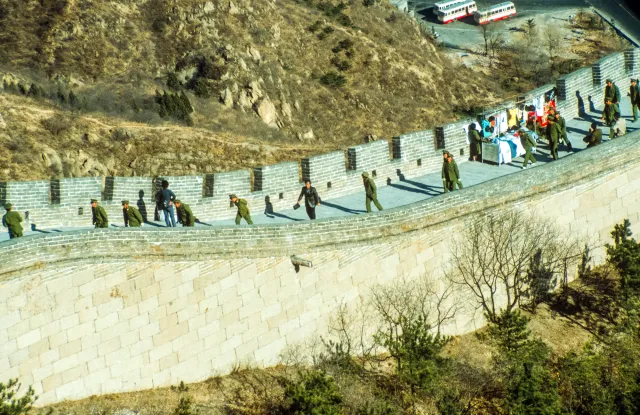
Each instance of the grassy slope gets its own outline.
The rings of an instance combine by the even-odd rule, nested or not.
[[[34,179],[102,173],[113,174],[183,174],[227,170],[286,160],[361,143],[365,135],[391,136],[449,121],[474,106],[498,101],[496,88],[483,77],[453,65],[421,34],[416,24],[385,3],[366,8],[357,0],[345,10],[355,26],[348,28],[306,1],[282,0],[277,2],[236,0],[231,10],[227,1],[177,0],[166,2],[156,0],[103,2],[86,0],[11,0],[0,5],[0,61],[8,65],[0,69],[0,77],[28,84],[35,80],[50,91],[72,89],[81,99],[86,110],[72,115],[67,107],[53,108],[48,100],[25,99],[4,94],[0,108],[9,128],[0,131],[0,150],[6,150],[0,180]],[[201,100],[188,93],[194,105],[195,131],[176,121],[159,120],[152,99],[155,88],[163,89],[167,73],[176,70],[182,79],[190,78],[201,56],[209,57],[223,72],[222,78],[209,81],[213,97]],[[348,82],[342,89],[322,86],[317,77],[336,69],[331,62],[337,42],[347,39],[354,41],[351,69],[344,72]],[[248,85],[258,85],[258,98],[273,101],[280,129],[268,128],[258,117],[250,104],[242,106],[239,101],[255,92]],[[39,121],[53,112],[65,114],[70,128],[55,135],[43,128]],[[115,143],[108,131],[124,124],[136,140]],[[322,40],[307,28],[316,21],[335,30]],[[238,152],[218,144],[231,136],[246,144]],[[228,87],[236,104],[226,109],[217,98]],[[84,133],[92,134],[95,142],[87,146],[80,139]],[[140,114],[130,109],[133,99],[144,109]],[[50,164],[42,154],[69,162]],[[300,141],[296,138],[312,129],[314,137]],[[259,144],[272,145],[276,154],[260,149]],[[98,170],[81,167],[87,158]],[[157,139],[167,134],[166,128],[171,128],[172,139]],[[186,154],[186,160],[175,160],[174,153]],[[297,151],[279,151],[282,145]],[[134,147],[127,152],[121,150],[129,144]],[[81,149],[84,154],[66,156]]]

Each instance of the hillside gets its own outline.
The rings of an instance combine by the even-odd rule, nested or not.
[[[351,1],[345,3],[311,0],[122,0],[106,2],[87,0],[8,0],[0,3],[0,117],[0,180],[37,179],[91,175],[128,175],[189,174],[230,170],[290,160],[362,143],[368,134],[385,138],[449,121],[472,111],[475,107],[500,101],[499,88],[485,77],[448,60],[420,30],[418,25],[385,2]]]

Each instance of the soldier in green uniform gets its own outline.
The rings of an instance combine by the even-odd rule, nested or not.
[[[482,140],[479,133],[476,129],[475,122],[469,126],[470,151],[473,161],[481,161],[481,148]]]
[[[123,214],[125,227],[139,227],[143,226],[143,218],[138,209],[129,205],[129,200],[123,200],[122,202],[123,210]]]
[[[460,174],[458,169],[457,164],[453,159],[453,154],[448,154],[447,158],[447,162],[445,170],[445,177],[447,181],[447,187],[452,191],[456,190],[456,185],[458,189],[463,189],[462,184],[460,180]]]
[[[587,144],[587,148],[595,147],[596,146],[600,144],[601,144],[602,132],[598,127],[596,123],[592,123],[590,128],[589,130],[589,134],[582,140]]]
[[[548,116],[547,135],[549,142],[550,150],[553,160],[558,160],[557,150],[560,139],[562,135],[562,130],[558,124],[555,120],[555,116],[550,115]]]
[[[365,202],[367,211],[369,214],[372,210],[371,205],[372,200],[378,210],[382,212],[383,208],[380,204],[377,199],[377,189],[373,179],[370,178],[367,172],[362,173],[363,182],[365,190],[366,198]]]
[[[8,228],[10,240],[11,239],[23,236],[23,229],[21,225],[23,219],[19,213],[13,211],[13,207],[11,203],[8,203],[4,206],[7,212],[2,219],[2,223],[4,227]]]
[[[183,227],[191,227],[195,226],[195,218],[189,206],[189,205],[183,203],[179,200],[175,200],[174,203],[177,209],[177,213],[179,221],[183,224]]]
[[[610,126],[610,131],[609,138],[615,138],[615,126],[616,122],[620,115],[617,105],[614,104],[611,97],[607,97],[605,100],[606,104],[603,110],[603,115],[602,119],[609,128]]]
[[[233,193],[230,197],[231,200],[238,209],[237,214],[235,220],[236,225],[239,225],[242,219],[244,218],[248,225],[252,225],[253,224],[247,204],[247,200],[239,198]]]
[[[630,98],[632,109],[632,118],[633,116],[632,122],[636,122],[638,118],[638,109],[640,106],[640,90],[638,84],[638,79],[631,79],[630,87],[630,91],[628,95]]]
[[[561,115],[559,110],[556,109],[555,114],[556,123],[558,124],[561,130],[561,138],[567,148],[567,151],[572,151],[572,145],[568,138],[567,134],[566,121]]]
[[[98,201],[95,199],[91,199],[92,212],[93,218],[93,223],[95,226],[95,228],[108,228],[109,224],[108,221],[108,217],[106,212],[103,207],[98,205]]]
[[[611,98],[611,102],[617,106],[618,104],[619,106],[620,98],[620,91],[617,85],[615,85],[611,79],[607,79],[606,81],[606,85],[604,93],[605,101],[605,105],[606,103],[606,98],[609,97]]]
[[[536,144],[534,140],[531,137],[524,129],[519,129],[519,135],[521,143],[526,152],[524,157],[522,169],[526,169],[527,165],[529,161],[534,165],[537,161],[531,152],[531,150]]]

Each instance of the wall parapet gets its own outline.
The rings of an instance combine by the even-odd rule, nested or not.
[[[581,181],[594,180],[597,176],[640,163],[640,131],[638,131],[535,169],[501,177],[457,192],[441,195],[416,203],[372,214],[322,219],[311,222],[273,225],[237,226],[224,226],[211,228],[177,229],[154,228],[141,230],[128,228],[87,230],[29,236],[0,243],[0,278],[6,278],[20,271],[40,267],[48,263],[86,261],[165,259],[197,260],[213,256],[242,257],[249,255],[256,257],[278,256],[317,251],[347,245],[366,244],[382,237],[396,237],[473,213],[523,201],[539,194],[577,185]]]

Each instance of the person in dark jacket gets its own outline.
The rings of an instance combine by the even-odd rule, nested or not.
[[[143,218],[137,208],[130,206],[128,200],[123,200],[122,202],[123,210],[123,214],[125,227],[139,227],[143,226]]]
[[[321,200],[316,190],[316,188],[311,186],[311,182],[307,179],[304,186],[301,191],[298,200],[298,205],[304,196],[305,202],[305,206],[307,214],[310,220],[316,219],[315,207],[320,205]]]
[[[481,150],[482,140],[478,131],[477,131],[475,123],[472,123],[469,127],[469,131],[470,151],[473,161],[481,161]]]
[[[11,239],[23,236],[23,229],[21,223],[23,220],[22,216],[17,212],[13,212],[13,207],[11,203],[8,203],[4,206],[7,212],[2,219],[2,223],[4,227],[8,228],[10,240]]]
[[[638,84],[638,79],[631,79],[630,86],[630,91],[628,95],[630,98],[632,109],[632,122],[636,122],[638,118],[638,109],[640,106],[640,90]]]
[[[167,227],[175,227],[174,207],[174,200],[176,199],[176,195],[169,189],[168,190],[169,185],[168,181],[162,179],[162,189],[158,192],[157,197],[158,202],[160,207],[164,212],[165,223]]]
[[[95,199],[91,199],[92,213],[92,222],[96,228],[108,228],[109,226],[107,213],[103,207],[98,205],[98,201]]]
[[[195,226],[195,218],[188,204],[183,203],[179,200],[174,201],[177,211],[177,215],[180,222],[182,223],[183,227],[191,227]]]
[[[365,202],[366,209],[369,214],[372,211],[371,206],[371,202],[373,202],[378,210],[382,212],[383,208],[377,199],[377,189],[373,179],[370,178],[368,172],[363,172],[362,175],[365,192],[366,197]]]
[[[602,130],[598,129],[598,125],[596,123],[592,123],[590,128],[589,133],[583,140],[587,144],[587,148],[595,147],[601,143],[602,134]]]

